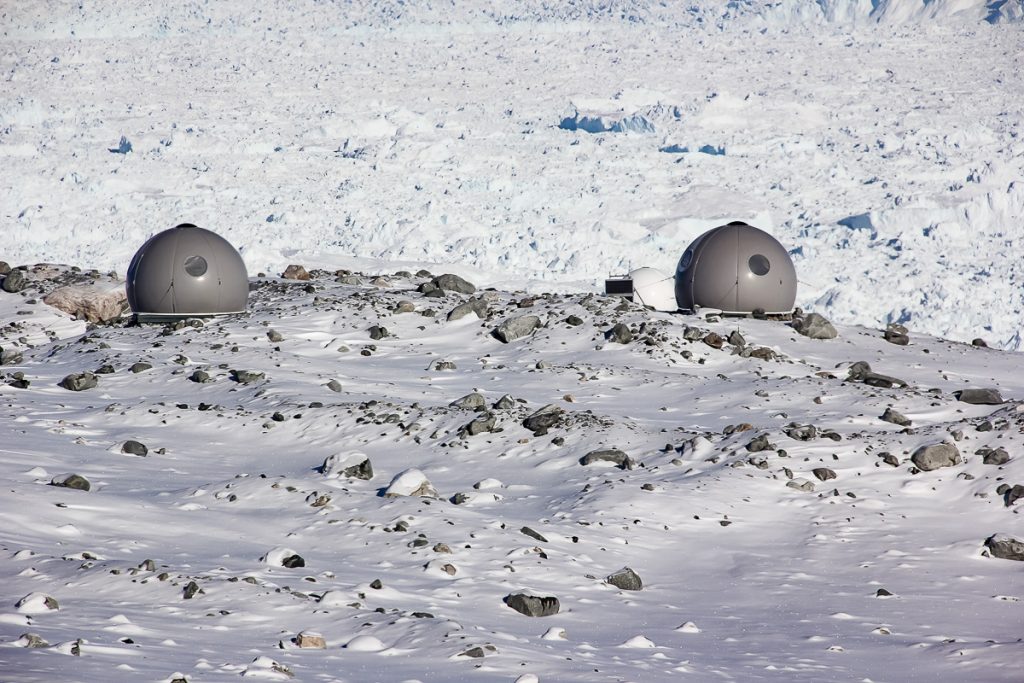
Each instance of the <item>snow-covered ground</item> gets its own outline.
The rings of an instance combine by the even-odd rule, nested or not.
[[[368,269],[367,258],[382,269],[440,263],[472,268],[479,281],[506,287],[593,291],[606,275],[645,265],[669,270],[699,231],[737,217],[774,232],[795,254],[801,285],[798,302],[843,322],[876,325],[897,319],[922,332],[1018,349],[1024,296],[1020,241],[1024,212],[1024,53],[1019,2],[788,2],[779,3],[569,4],[559,11],[540,3],[437,5],[294,3],[180,3],[23,3],[1,9],[0,210],[4,259],[12,263],[61,262],[123,273],[133,252],[151,234],[185,220],[215,230],[239,246],[252,272],[279,272],[291,261]]]
[[[26,288],[0,298],[0,682],[273,680],[371,682],[943,681],[1018,682],[1024,656],[1024,562],[994,557],[986,538],[1024,538],[1024,376],[1019,372],[1024,308],[1024,47],[1023,0],[863,0],[366,3],[295,1],[188,3],[41,0],[0,5],[0,258],[13,265],[60,262],[84,268],[28,267]],[[801,282],[797,303],[834,321],[838,338],[808,339],[783,321],[723,319],[657,313],[596,293],[604,276],[647,265],[667,270],[700,231],[735,218],[769,229],[792,250]],[[87,325],[41,301],[58,284],[86,284],[94,294],[119,288],[130,257],[149,235],[186,220],[219,232],[240,248],[253,276],[249,315],[171,326]],[[424,267],[475,281],[476,294],[423,295]],[[526,316],[541,327],[505,344],[492,333],[505,319]],[[881,329],[894,320],[910,328],[906,347],[884,340]],[[962,389],[997,389],[1001,403],[965,403]],[[292,262],[318,269],[307,283],[277,277]],[[942,445],[929,457],[959,457],[929,471],[921,447]],[[448,314],[473,296],[484,317]]]

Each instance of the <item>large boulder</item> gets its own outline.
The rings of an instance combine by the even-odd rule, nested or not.
[[[9,293],[17,293],[24,289],[28,284],[28,280],[23,270],[14,269],[8,272],[0,284],[0,289]]]
[[[432,284],[439,289],[445,292],[455,292],[465,294],[472,294],[476,292],[476,286],[457,275],[451,274],[443,274],[432,279]]]
[[[911,460],[917,468],[923,471],[930,471],[941,468],[954,466],[961,462],[960,453],[954,444],[943,442],[941,443],[921,446],[911,455]]]
[[[953,392],[958,401],[970,404],[983,405],[999,405],[1005,402],[998,390],[994,388],[969,388]]]
[[[65,286],[54,290],[43,298],[43,302],[78,319],[94,323],[107,323],[120,317],[128,308],[127,294],[123,284],[107,286],[97,284],[93,285]]]
[[[824,317],[816,313],[809,313],[805,317],[795,319],[791,326],[798,332],[803,335],[813,339],[831,339],[837,337],[837,332],[833,325]]]
[[[996,533],[986,539],[985,546],[993,557],[1004,559],[1020,561],[1024,561],[1024,542],[1016,538],[1000,533]]]
[[[507,595],[504,600],[505,604],[511,608],[524,615],[532,617],[541,617],[553,615],[558,613],[560,609],[560,604],[557,597],[550,596],[540,597],[521,593]]]
[[[526,336],[530,334],[536,329],[541,327],[541,322],[539,317],[534,315],[527,315],[509,318],[502,322],[494,331],[494,335],[502,342],[507,343]]]

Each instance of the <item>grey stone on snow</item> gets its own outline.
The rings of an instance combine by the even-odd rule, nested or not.
[[[59,385],[64,388],[71,391],[81,391],[93,388],[98,385],[98,379],[95,374],[87,371],[82,373],[74,373],[67,376],[62,379]]]
[[[798,332],[803,335],[813,339],[832,339],[837,337],[837,332],[832,324],[825,318],[819,314],[815,313],[809,313],[805,317],[796,319],[792,324],[793,328]]]
[[[16,293],[22,291],[28,285],[28,280],[22,270],[15,269],[6,274],[0,286],[5,292],[12,293]]]
[[[919,447],[911,457],[912,462],[922,471],[930,471],[959,464],[961,461],[959,452],[955,445],[943,442]]]
[[[390,334],[386,327],[378,325],[373,325],[368,330],[370,338],[373,340],[379,340],[390,336]]]
[[[187,378],[191,381],[195,383],[208,383],[212,381],[211,376],[206,372],[202,370],[196,370]]]
[[[486,400],[484,396],[477,392],[472,392],[452,402],[449,406],[463,409],[474,410],[481,410],[486,407]]]
[[[616,465],[621,469],[626,470],[630,470],[634,468],[634,463],[630,457],[624,452],[618,449],[603,449],[592,451],[580,458],[580,464],[585,466],[601,462],[610,462]]]
[[[326,457],[319,470],[322,474],[329,475],[339,474],[339,476],[364,480],[369,480],[373,478],[374,474],[371,462],[369,458],[365,457],[361,460],[344,468],[340,468],[340,463],[349,462],[349,454],[333,454]]]
[[[912,421],[900,413],[890,408],[886,408],[886,409],[879,419],[890,423],[905,427],[911,426]]]
[[[623,590],[637,591],[641,590],[643,586],[641,578],[635,571],[628,567],[623,568],[607,576],[604,581]]]
[[[465,434],[469,436],[474,436],[483,433],[494,431],[496,424],[496,419],[494,415],[490,414],[486,414],[481,417],[475,419],[468,423],[463,429]]]
[[[129,368],[130,372],[135,374],[143,372],[152,369],[153,366],[149,363],[145,362],[136,362]]]
[[[852,364],[848,370],[848,380],[861,381],[871,386],[875,386],[881,388],[890,388],[894,386],[906,387],[907,383],[901,379],[876,373],[872,371],[870,365],[864,361],[859,361]]]
[[[543,543],[547,543],[548,539],[538,532],[527,526],[523,526],[520,530],[520,532]]]
[[[990,465],[1002,465],[1009,461],[1009,454],[1004,448],[999,447],[994,449],[988,448],[981,448],[976,451],[976,455],[981,455],[983,459],[983,464]]]
[[[330,390],[334,392],[342,392],[342,386],[340,382],[336,379],[331,379],[325,386]]]
[[[475,285],[456,275],[452,274],[443,274],[436,277],[432,280],[432,284],[445,292],[455,292],[463,294],[471,294],[475,293],[476,289]]]
[[[983,405],[998,405],[1004,403],[1004,400],[997,389],[991,388],[970,388],[953,392],[958,401],[970,404]]]
[[[488,312],[488,305],[487,301],[481,298],[472,298],[452,309],[447,316],[447,321],[456,321],[472,313],[481,319],[486,319]]]
[[[769,442],[767,435],[763,434],[751,440],[746,446],[747,452],[759,452],[774,449],[774,445]]]
[[[504,599],[505,604],[516,611],[524,615],[532,617],[541,617],[553,615],[558,613],[560,608],[560,604],[557,597],[549,596],[544,597],[534,596],[522,593],[508,595]]]
[[[183,589],[183,599],[193,599],[196,595],[205,593],[199,585],[194,581],[190,581]]]
[[[633,339],[633,335],[628,326],[622,323],[616,323],[612,328],[605,333],[606,339],[611,342],[622,344],[629,344]]]
[[[85,491],[91,490],[91,483],[83,476],[76,474],[65,474],[59,475],[52,478],[50,485],[58,487],[62,487]]]
[[[1014,537],[1002,533],[998,533],[988,537],[985,541],[985,546],[993,557],[1010,560],[1024,561],[1024,542]]]
[[[506,410],[514,408],[516,404],[515,400],[510,395],[506,394],[501,397],[494,405],[493,408],[499,410]]]
[[[294,554],[287,557],[283,558],[281,562],[283,567],[288,568],[298,568],[305,567],[305,561],[299,554]]]
[[[742,347],[746,345],[746,341],[742,334],[737,330],[733,330],[730,334],[727,339],[728,343],[734,346]]]
[[[906,346],[909,342],[909,337],[907,328],[901,324],[895,323],[890,323],[887,327],[883,334],[883,338],[887,341],[894,344]]]
[[[277,330],[271,329],[266,332],[269,342],[275,343],[283,341],[284,337]]]
[[[835,471],[829,468],[820,467],[812,469],[812,472],[819,481],[825,481],[838,478]]]
[[[541,322],[539,317],[535,315],[527,315],[523,316],[512,317],[505,320],[494,330],[494,334],[501,342],[508,343],[528,335],[541,326]]]
[[[23,357],[21,353],[15,349],[6,348],[0,347],[0,365],[8,365],[20,363]]]
[[[139,456],[146,456],[148,453],[148,447],[144,444],[135,440],[127,440],[122,444],[121,451],[122,453]]]
[[[1008,487],[1003,494],[1006,507],[1010,507],[1012,505],[1018,500],[1024,498],[1024,485],[1017,484],[1010,487]]]
[[[536,411],[525,419],[523,423],[524,427],[533,432],[535,436],[541,436],[547,433],[550,428],[557,426],[561,423],[564,417],[564,410],[553,404],[548,404]]]
[[[256,371],[232,369],[230,372],[231,378],[239,384],[248,384],[259,381],[265,378],[264,373]]]

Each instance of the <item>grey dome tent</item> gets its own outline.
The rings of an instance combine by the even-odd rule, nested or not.
[[[246,310],[248,294],[248,277],[245,265],[240,255],[228,241],[211,231],[185,223],[152,236],[136,253],[129,264],[126,287],[129,305],[139,321],[165,320],[194,316],[207,316],[242,312]]]
[[[797,281],[795,267],[786,249],[771,235],[745,223],[736,221],[707,231],[691,243],[682,256],[677,267],[675,279],[675,296],[680,309],[715,308],[727,313],[748,314],[759,309],[769,314],[790,313],[793,309],[796,297]]]

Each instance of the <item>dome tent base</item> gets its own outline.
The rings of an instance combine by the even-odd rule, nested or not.
[[[222,318],[247,316],[249,312],[244,310],[219,313],[152,313],[136,312],[132,313],[132,320],[138,324],[163,324],[192,319],[198,319],[205,320],[215,318]]]

